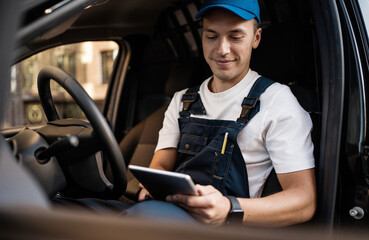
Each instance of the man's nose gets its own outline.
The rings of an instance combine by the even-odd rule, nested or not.
[[[230,42],[225,38],[220,38],[218,46],[218,54],[222,56],[227,55],[230,51]]]

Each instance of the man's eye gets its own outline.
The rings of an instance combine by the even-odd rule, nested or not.
[[[216,39],[217,37],[218,36],[209,35],[211,36],[206,36],[206,38],[212,40],[212,39]]]
[[[234,40],[238,40],[244,37],[242,36],[231,36],[230,38]]]

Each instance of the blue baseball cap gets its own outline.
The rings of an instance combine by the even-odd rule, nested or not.
[[[215,7],[219,7],[224,8],[236,14],[242,18],[246,20],[250,20],[256,17],[260,24],[260,8],[258,2],[258,0],[204,0],[203,4],[201,8],[195,17],[197,18],[197,19],[202,17],[207,11]]]

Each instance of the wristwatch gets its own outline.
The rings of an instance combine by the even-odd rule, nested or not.
[[[228,214],[228,216],[226,222],[228,224],[242,224],[243,222],[244,211],[243,210],[241,207],[239,202],[236,197],[232,196],[224,196],[226,197],[230,200],[231,206],[231,208]]]

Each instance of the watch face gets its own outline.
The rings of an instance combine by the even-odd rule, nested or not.
[[[243,220],[243,217],[244,213],[242,209],[234,209],[230,212],[229,216],[229,220],[228,220],[230,224],[242,224]]]

